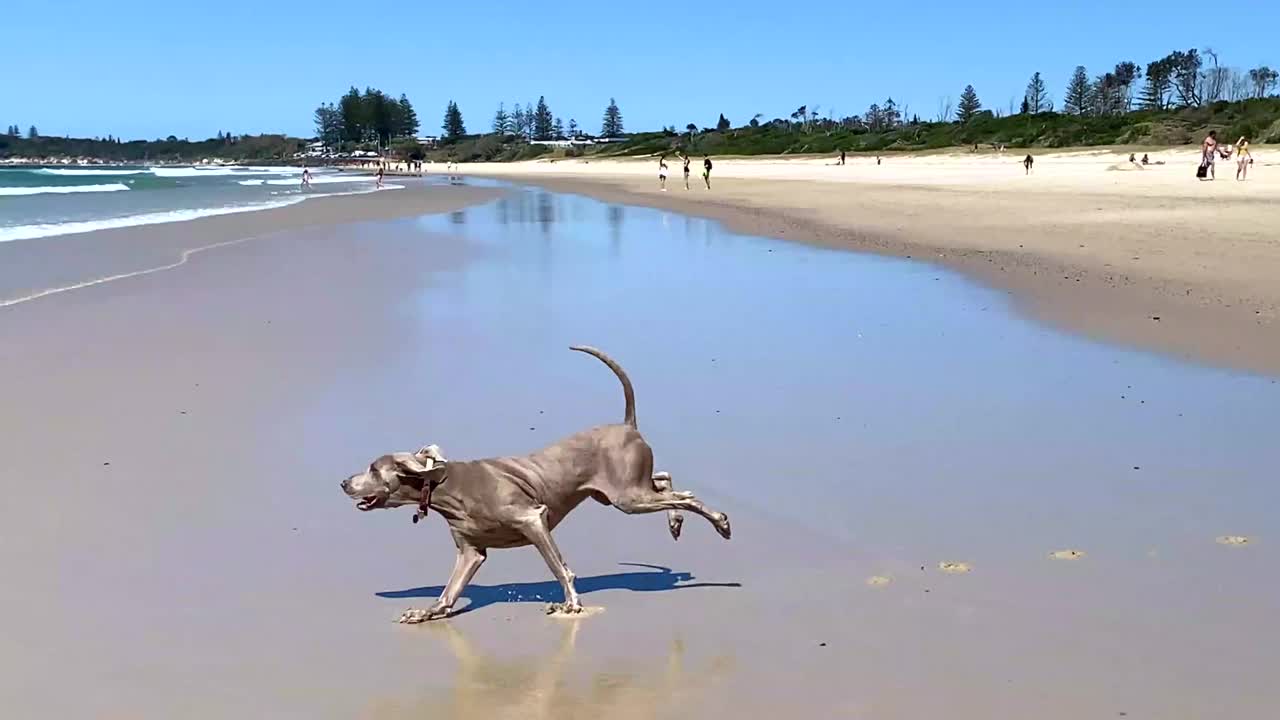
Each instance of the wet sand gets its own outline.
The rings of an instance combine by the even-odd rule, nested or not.
[[[816,717],[1266,717],[1280,699],[1271,680],[1280,597],[1275,567],[1278,388],[1272,381],[1081,341],[1021,320],[1001,295],[929,266],[739,236],[703,219],[527,190],[443,215],[289,230],[199,254],[183,266],[0,308],[0,452],[10,484],[0,515],[1,616],[10,619],[0,657],[0,697],[12,717],[646,718],[787,713]],[[621,391],[606,368],[565,348],[580,341],[600,345],[624,363],[637,387],[639,424],[677,485],[733,516],[735,539],[726,543],[695,516],[673,544],[661,515],[633,518],[593,504],[578,509],[555,533],[588,604],[604,611],[572,621],[542,615],[557,590],[535,551],[493,551],[455,619],[413,628],[392,622],[405,607],[428,605],[447,576],[454,550],[438,516],[415,527],[406,512],[357,513],[337,484],[379,453],[437,442],[451,459],[525,451],[621,414]],[[1085,553],[1072,561],[1049,557],[1067,548]]]
[[[676,169],[665,192],[659,192],[654,160],[466,165],[465,172],[509,178],[608,200],[666,208],[720,220],[737,231],[933,262],[1010,293],[1032,317],[1087,336],[1209,363],[1280,376],[1280,242],[1273,228],[1280,227],[1280,174],[1263,147],[1247,182],[1234,182],[1235,162],[1219,161],[1217,183],[1199,183],[1193,177],[1198,155],[1185,149],[1151,154],[1166,165],[1137,166],[1127,163],[1127,153],[1097,152],[1039,154],[1033,175],[1025,177],[1018,153],[886,155],[878,166],[873,157],[850,155],[847,166],[834,166],[830,158],[716,160],[714,191],[706,192],[696,171],[687,192]]]

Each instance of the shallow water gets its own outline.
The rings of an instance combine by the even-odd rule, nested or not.
[[[1004,296],[927,265],[800,246],[730,233],[711,221],[523,188],[499,201],[448,215],[293,232],[205,256],[181,269],[13,308],[0,321],[19,338],[55,322],[62,331],[0,353],[7,398],[48,415],[38,423],[6,417],[1,448],[17,478],[48,472],[49,457],[86,486],[124,489],[51,508],[39,483],[16,483],[0,521],[0,556],[18,593],[0,601],[22,655],[0,652],[0,687],[20,698],[13,706],[82,714],[205,717],[684,717],[698,710],[744,716],[790,710],[817,717],[1268,717],[1280,698],[1271,675],[1280,662],[1276,568],[1279,387],[1273,379],[1197,367],[1066,336],[1019,318]],[[695,516],[674,545],[662,521],[584,505],[556,534],[598,615],[567,624],[540,616],[539,602],[555,590],[534,551],[493,552],[469,598],[477,608],[437,627],[403,628],[389,623],[408,603],[427,604],[446,578],[453,550],[438,520],[413,527],[404,513],[355,513],[336,484],[379,453],[437,443],[451,459],[523,452],[623,413],[618,383],[599,362],[565,349],[580,342],[602,347],[625,366],[637,388],[639,425],[677,486],[734,515],[734,540],[724,544]],[[53,692],[68,672],[105,678],[70,695]],[[970,573],[943,574],[941,562],[968,563]],[[1223,534],[1251,537],[1244,547],[1216,543]],[[1062,561],[1049,554],[1072,548],[1086,555]]]
[[[726,498],[818,534],[858,554],[864,572],[912,580],[944,561],[967,562],[975,569],[964,579],[1004,614],[991,630],[1021,637],[1023,662],[1035,665],[1035,652],[1073,659],[1059,689],[1101,696],[1103,684],[1167,693],[1169,705],[1192,717],[1214,708],[1216,691],[1232,695],[1231,707],[1247,715],[1280,698],[1261,670],[1280,663],[1280,651],[1259,639],[1280,629],[1280,584],[1271,570],[1280,523],[1279,444],[1280,388],[1275,379],[1199,367],[1060,334],[1018,316],[1006,296],[929,265],[732,235],[714,222],[529,189],[494,204],[416,223],[425,232],[465,237],[477,257],[418,296],[416,314],[421,329],[454,350],[432,355],[422,377],[451,379],[423,389],[449,418],[430,438],[461,457],[511,446],[491,431],[554,403],[571,426],[611,419],[621,412],[619,392],[608,372],[562,349],[573,342],[598,345],[623,362],[637,386],[639,420],[664,469],[708,499]],[[1129,661],[1081,667],[1106,654],[1149,667],[1121,677]],[[1219,545],[1215,537],[1239,534],[1255,540],[1245,548]],[[1079,560],[1050,559],[1065,548],[1085,551]],[[1055,629],[1039,643],[1031,639],[1045,621]],[[796,562],[781,553],[763,562]]]

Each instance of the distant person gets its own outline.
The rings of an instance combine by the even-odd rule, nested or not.
[[[846,154],[845,150],[841,149],[840,154],[839,161],[839,165],[844,166],[846,163]]]
[[[1031,154],[1027,154],[1023,161],[1024,168],[1025,172],[1024,174],[1029,175],[1032,170],[1034,162],[1034,158]]]
[[[1136,163],[1136,157],[1134,153],[1131,153],[1128,160],[1131,163]]]
[[[381,163],[378,167],[376,175],[376,189],[383,189],[384,179],[384,169]]]
[[[882,161],[881,157],[879,156],[876,157],[876,162],[877,166],[880,166]]]
[[[668,167],[665,161],[665,155],[660,157],[659,170],[660,191],[666,191],[666,184]]]
[[[683,157],[683,168],[682,168],[684,184],[686,190],[690,190],[691,159],[687,153]]]
[[[704,156],[704,160],[703,164],[704,168],[703,176],[706,187],[709,191],[711,188],[711,176],[713,164],[709,157],[710,156]]]
[[[1145,166],[1149,164],[1150,163],[1148,154],[1144,153],[1144,154],[1141,160],[1141,164]]]
[[[1202,161],[1197,172],[1197,178],[1204,180],[1216,180],[1215,163],[1219,151],[1216,135],[1216,130],[1211,130],[1202,143]]]
[[[312,179],[311,174],[308,168],[304,167],[301,180],[301,185],[302,189],[309,189],[311,186],[311,181]]]
[[[1246,137],[1242,136],[1237,142],[1235,147],[1235,151],[1237,155],[1237,170],[1236,179],[1239,181],[1246,180],[1249,167],[1252,162],[1252,157],[1249,148],[1249,143]]]

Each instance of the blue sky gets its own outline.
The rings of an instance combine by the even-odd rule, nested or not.
[[[208,137],[219,131],[312,133],[311,111],[356,84],[409,95],[428,133],[437,132],[447,100],[458,101],[470,130],[487,129],[499,101],[527,103],[545,95],[554,113],[595,131],[610,96],[617,97],[628,130],[714,123],[722,111],[737,125],[754,115],[785,116],[803,103],[843,117],[890,96],[924,118],[936,115],[939,96],[956,96],[971,82],[987,107],[1005,107],[1022,93],[1030,73],[1040,70],[1059,105],[1069,75],[1077,63],[1099,73],[1123,59],[1144,64],[1176,48],[1213,46],[1226,66],[1280,66],[1280,44],[1267,35],[1280,19],[1280,3],[1230,0],[1207,4],[1178,0],[1080,1],[1065,7],[1006,1],[883,3],[790,3],[760,0],[636,4],[566,1],[529,6],[512,2],[351,2],[278,0],[201,2],[123,0],[10,2],[3,15],[6,28],[0,50],[0,124],[37,125],[43,134]],[[1216,29],[1205,31],[1205,12],[1212,11]]]

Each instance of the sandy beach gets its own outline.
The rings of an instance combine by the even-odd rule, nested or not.
[[[1246,182],[1236,182],[1234,159],[1218,161],[1216,182],[1198,182],[1193,177],[1199,155],[1196,149],[1148,151],[1153,165],[1129,164],[1127,151],[1037,152],[1033,174],[1024,175],[1021,152],[955,152],[913,155],[849,156],[846,166],[837,166],[834,158],[715,159],[713,192],[701,186],[700,158],[694,158],[691,191],[684,190],[678,158],[669,158],[669,191],[658,192],[657,160],[565,160],[463,166],[467,173],[509,178],[614,201],[663,207],[716,219],[741,232],[928,261],[957,270],[1012,295],[1029,315],[1095,339],[1161,351],[1208,363],[1273,374],[1280,373],[1280,283],[1280,243],[1273,228],[1280,227],[1280,177],[1269,147],[1254,147],[1256,161]]]
[[[0,660],[0,694],[7,717],[636,718],[789,713],[813,717],[907,718],[1264,717],[1275,704],[1275,541],[1277,384],[1273,381],[1067,337],[1017,315],[1005,295],[925,264],[743,236],[701,217],[532,189],[409,186],[406,190],[304,203],[290,208],[49,240],[8,251],[51,274],[21,282],[1,263],[6,290],[85,285],[0,307],[0,451],[10,488],[0,512],[1,615],[9,619]],[[621,390],[606,368],[565,348],[585,341],[604,347],[624,364],[637,386],[640,426],[677,485],[733,516],[732,542],[692,516],[675,544],[661,515],[633,517],[588,502],[555,531],[591,614],[572,620],[542,614],[559,593],[542,560],[530,548],[493,552],[452,619],[412,627],[392,622],[407,607],[428,605],[446,579],[455,551],[439,516],[414,526],[406,512],[358,513],[337,485],[380,453],[438,442],[451,459],[524,452],[621,414]],[[78,273],[47,271],[74,260],[64,242],[87,256]]]

